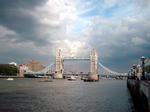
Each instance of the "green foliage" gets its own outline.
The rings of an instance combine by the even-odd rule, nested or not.
[[[0,75],[5,75],[16,76],[18,72],[18,68],[16,66],[7,64],[1,64],[0,67]]]
[[[148,66],[145,67],[145,72],[150,73],[150,65]]]

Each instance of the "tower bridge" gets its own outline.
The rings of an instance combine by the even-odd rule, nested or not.
[[[24,74],[48,74],[50,70],[51,72],[52,67],[55,68],[54,78],[63,78],[64,70],[64,62],[67,61],[89,61],[90,66],[89,69],[89,75],[88,73],[89,79],[93,80],[97,80],[98,78],[98,74],[102,75],[100,74],[106,75],[123,76],[126,74],[124,73],[119,73],[112,70],[111,70],[102,64],[101,64],[96,51],[94,50],[91,51],[89,57],[63,57],[62,52],[60,49],[58,50],[57,50],[56,54],[55,61],[56,62],[52,63],[46,67],[44,69],[37,72],[32,71],[27,67],[22,67],[23,71],[25,71]]]
[[[89,79],[94,80],[98,80],[98,77],[97,64],[98,57],[96,51],[94,50],[92,50],[89,57],[88,58],[82,57],[84,58],[80,57],[66,57],[66,58],[62,56],[62,53],[60,49],[56,52],[55,67],[56,68],[55,71],[54,78],[63,78],[64,65],[64,61],[67,60],[89,60],[90,62],[90,66]]]

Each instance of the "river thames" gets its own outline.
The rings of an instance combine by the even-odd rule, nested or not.
[[[84,82],[80,80],[76,81],[60,80],[55,80],[52,82],[43,82],[39,81],[42,79],[30,79],[25,78],[21,79],[15,79],[12,81],[8,81],[4,79],[0,79],[0,112],[136,112],[133,105],[130,95],[126,86],[126,80],[108,80],[104,79],[99,81],[100,82]]]

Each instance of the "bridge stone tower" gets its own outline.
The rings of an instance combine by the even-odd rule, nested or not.
[[[90,54],[90,69],[89,80],[93,81],[92,80],[94,81],[95,79],[95,81],[98,80],[98,71],[97,66],[98,60],[98,56],[95,50],[93,49]]]
[[[55,71],[54,78],[59,79],[63,78],[63,57],[61,53],[61,52],[60,48],[56,53],[55,67]]]

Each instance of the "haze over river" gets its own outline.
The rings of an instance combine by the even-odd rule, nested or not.
[[[126,80],[101,80],[98,82],[84,82],[80,80],[75,81],[61,80],[53,80],[53,82],[43,82],[39,81],[42,79],[34,79],[24,78],[22,79],[15,79],[12,81],[8,81],[5,79],[0,79],[0,112],[131,112],[135,111],[133,105],[130,95],[126,86]]]

